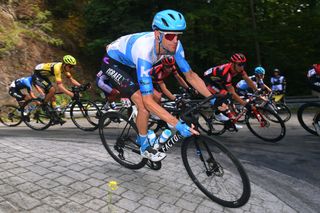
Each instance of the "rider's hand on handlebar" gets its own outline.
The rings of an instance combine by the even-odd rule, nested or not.
[[[79,93],[73,93],[72,100],[76,100],[80,98],[79,95]]]
[[[197,135],[199,135],[199,132],[194,129],[194,127],[193,123],[191,127],[190,127],[184,122],[180,120],[175,127],[183,137],[188,137],[194,134]]]
[[[177,109],[178,108],[179,108],[183,106],[184,104],[183,100],[181,96],[177,96],[179,97],[176,97],[174,101],[175,101]]]

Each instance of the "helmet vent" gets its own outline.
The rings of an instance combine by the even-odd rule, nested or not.
[[[175,20],[175,17],[171,14],[169,13],[168,15],[174,20]]]
[[[168,28],[169,26],[166,20],[162,18],[161,19],[162,21]]]
[[[180,13],[178,14],[180,19],[182,19],[182,15]]]

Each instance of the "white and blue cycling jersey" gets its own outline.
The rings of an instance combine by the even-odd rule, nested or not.
[[[243,91],[247,91],[251,88],[250,87],[245,80],[241,80],[237,83],[236,88]],[[249,76],[249,77],[258,88],[259,88],[263,87],[261,86],[264,85],[263,79],[258,80],[258,86],[257,84],[255,75],[251,76]]]
[[[138,82],[140,87],[140,90],[143,95],[153,94],[152,77],[151,79],[150,72],[154,64],[155,64],[165,56],[158,57],[156,53],[156,41],[155,37],[154,32],[144,32],[140,33],[132,34],[121,37],[109,45],[107,50],[107,54],[113,59],[125,65],[136,69]],[[176,51],[174,55],[176,62],[179,68],[183,72],[187,72],[191,70],[190,66],[185,59],[184,52],[181,42],[179,40]]]
[[[10,84],[10,87],[13,87],[18,90],[25,89],[29,92],[32,90],[32,76],[28,76],[30,77],[25,77],[18,79],[14,81]]]

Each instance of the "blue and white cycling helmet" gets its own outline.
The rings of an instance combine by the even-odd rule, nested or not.
[[[157,13],[156,14],[154,17],[152,24],[152,29],[154,30],[167,31],[176,32],[180,32],[185,31],[186,27],[186,22],[183,15],[181,13],[174,10],[168,9],[169,10],[164,10]]]
[[[256,73],[254,74],[263,74],[264,76],[265,72],[265,69],[263,67],[259,66],[257,67],[256,67],[254,72]]]

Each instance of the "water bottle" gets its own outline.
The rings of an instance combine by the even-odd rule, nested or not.
[[[171,130],[167,129],[165,129],[161,134],[158,139],[158,142],[161,144],[165,143],[171,135],[172,134]]]
[[[110,105],[112,109],[115,109],[116,107],[116,103],[114,102],[113,101]]]

